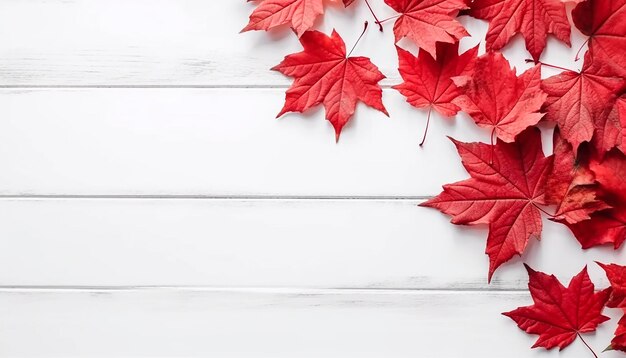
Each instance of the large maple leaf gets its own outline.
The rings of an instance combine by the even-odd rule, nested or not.
[[[250,16],[249,23],[240,31],[243,32],[254,30],[268,30],[281,25],[289,24],[296,32],[299,37],[306,31],[312,27],[317,17],[324,13],[324,9],[323,0],[264,0],[255,9]]]
[[[453,217],[451,223],[466,225],[489,224],[486,252],[490,260],[488,277],[490,281],[495,270],[502,264],[516,255],[523,253],[531,237],[540,238],[542,227],[541,213],[538,205],[545,204],[544,197],[545,184],[551,165],[551,157],[546,158],[542,151],[540,131],[533,127],[520,134],[515,143],[506,143],[499,140],[494,146],[481,143],[464,143],[453,140],[462,159],[463,164],[472,178],[457,183],[445,185],[440,195],[420,205],[437,209]]]
[[[557,75],[545,79],[542,84],[542,88],[548,95],[545,105],[546,120],[557,122],[562,134],[572,145],[575,153],[581,143],[590,141],[593,137],[597,122],[601,124],[608,113],[607,108],[611,108],[612,104],[616,99],[616,95],[623,86],[623,79],[612,76],[612,70],[606,65],[592,60],[588,52],[585,56],[585,62],[581,72],[565,71]]]
[[[461,88],[462,95],[452,101],[473,118],[477,125],[490,129],[495,136],[506,142],[511,142],[515,140],[515,136],[528,127],[539,122],[543,115],[539,111],[547,96],[541,89],[541,75],[539,66],[532,67],[517,78],[515,69],[511,69],[509,63],[501,53],[490,52],[476,59],[475,68],[471,76],[460,76],[453,79],[456,85]]]
[[[326,110],[326,118],[333,124],[337,140],[343,127],[353,115],[358,100],[388,115],[382,101],[382,90],[377,83],[385,77],[367,57],[346,57],[346,49],[343,41],[334,29],[330,37],[318,31],[308,31],[299,39],[305,51],[286,56],[283,61],[271,69],[295,78],[291,87],[287,90],[285,104],[277,118],[287,112],[302,112],[323,102]]]
[[[612,244],[616,249],[626,240],[626,155],[616,150],[611,150],[602,160],[595,158],[590,162],[590,166],[600,187],[598,191],[600,198],[613,208],[599,211],[591,215],[591,219],[579,222],[568,226],[584,248],[605,244]]]
[[[572,18],[574,23],[581,32],[589,36],[588,42],[589,52],[594,60],[603,62],[609,65],[615,72],[619,76],[626,77],[626,0],[587,0],[578,4],[572,11]]]
[[[526,47],[536,63],[546,45],[547,34],[552,34],[558,39],[570,46],[570,25],[566,15],[564,4],[558,0],[474,0],[471,5],[470,16],[491,21],[486,37],[486,47],[488,51],[502,49],[515,34],[521,33],[525,40]]]
[[[464,28],[455,18],[459,11],[468,8],[464,0],[385,0],[385,3],[396,11],[401,14],[395,22],[393,31],[397,42],[406,36],[421,48],[430,53],[432,57],[436,57],[436,42],[455,43],[462,38],[469,35]]]
[[[589,169],[587,155],[576,156],[571,146],[560,134],[557,127],[554,133],[553,149],[554,159],[553,168],[547,182],[545,197],[548,203],[558,205],[552,220],[571,224],[590,219],[590,214],[610,207],[596,197],[598,187],[593,172]]]
[[[452,81],[452,77],[468,74],[472,71],[478,49],[477,45],[461,55],[458,54],[458,44],[437,43],[437,56],[435,60],[428,52],[420,49],[416,58],[409,52],[397,47],[399,62],[399,70],[404,82],[393,87],[406,97],[407,102],[418,108],[428,107],[428,122],[430,119],[430,112],[432,108],[442,115],[448,117],[455,115],[461,108],[452,102],[461,92]]]
[[[602,311],[609,297],[610,289],[594,292],[594,286],[588,275],[586,267],[578,274],[572,278],[567,288],[561,284],[555,276],[536,271],[525,265],[529,275],[529,289],[535,304],[530,306],[520,307],[512,311],[503,313],[515,321],[520,328],[530,334],[540,335],[532,348],[543,347],[547,349],[557,348],[562,349],[572,343],[581,334],[595,331],[598,325],[608,320],[606,316],[602,315]]]

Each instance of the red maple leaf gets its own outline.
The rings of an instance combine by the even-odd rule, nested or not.
[[[403,37],[407,37],[421,48],[430,53],[432,57],[436,57],[436,42],[455,43],[460,39],[469,35],[464,28],[455,18],[459,11],[468,8],[464,0],[385,0],[385,3],[396,11],[401,14],[395,22],[393,31],[394,31],[396,42],[400,41]]]
[[[600,198],[613,208],[591,214],[591,219],[579,222],[568,226],[584,248],[605,244],[612,244],[616,249],[626,240],[626,155],[616,150],[612,150],[601,160],[595,158],[590,161],[590,166],[600,187],[598,191]]]
[[[316,18],[324,12],[323,0],[264,0],[255,9],[250,16],[249,23],[240,31],[243,32],[254,30],[268,30],[281,25],[289,24],[296,32],[299,38],[306,31],[312,27]]]
[[[478,126],[490,129],[495,136],[506,142],[511,142],[515,140],[515,136],[525,129],[539,122],[543,115],[539,111],[547,96],[541,89],[541,78],[540,67],[536,66],[526,71],[518,79],[515,69],[511,69],[508,61],[499,53],[490,52],[478,58],[472,76],[461,76],[453,79],[456,85],[461,88],[462,95],[452,101],[473,118]]]
[[[601,116],[595,123],[595,133],[592,139],[592,142],[595,148],[598,153],[603,153],[608,151],[615,147],[622,151],[624,153],[626,153],[626,93],[616,100],[609,114]]]
[[[545,204],[544,196],[545,184],[551,165],[551,157],[546,158],[543,154],[539,129],[533,127],[521,133],[513,144],[498,140],[495,146],[479,143],[464,143],[453,140],[462,159],[463,164],[472,178],[457,183],[445,185],[440,195],[420,205],[437,209],[453,217],[451,223],[466,225],[489,224],[486,252],[489,257],[489,282],[496,268],[516,255],[523,253],[531,237],[540,238],[542,223],[539,205]]]
[[[474,0],[471,5],[470,16],[491,21],[486,37],[486,49],[489,51],[502,49],[515,34],[521,33],[525,40],[526,47],[536,63],[546,45],[547,34],[552,34],[558,39],[570,46],[570,25],[566,15],[564,4],[558,0]]]
[[[626,266],[623,266],[615,264],[605,264],[597,262],[604,270],[611,285],[611,294],[606,307],[626,309]],[[615,335],[611,342],[610,349],[626,351],[626,314],[618,321],[618,326],[615,332]]]
[[[612,71],[604,64],[592,61],[588,52],[585,56],[585,62],[581,72],[565,71],[557,75],[550,77],[543,81],[542,88],[548,95],[545,104],[546,120],[557,122],[563,136],[571,143],[576,153],[580,144],[592,140],[597,123],[602,123],[608,112],[605,108],[610,108],[615,100],[618,92],[623,86],[624,80],[612,75]]]
[[[593,172],[589,169],[587,155],[576,156],[571,146],[560,134],[557,127],[554,133],[554,161],[553,168],[547,182],[545,197],[547,203],[557,205],[557,209],[552,220],[571,224],[590,219],[590,214],[597,211],[610,208],[605,203],[595,197],[598,188]]]
[[[458,51],[458,44],[437,43],[437,55],[435,60],[428,52],[420,49],[416,58],[409,52],[397,47],[399,62],[399,70],[404,82],[393,87],[406,97],[407,102],[418,108],[429,107],[427,127],[430,119],[431,110],[434,109],[442,115],[448,117],[455,115],[461,108],[452,102],[461,93],[451,80],[452,77],[469,74],[473,67],[478,49],[478,45],[459,56]],[[423,143],[426,135],[425,131],[424,138]]]
[[[587,0],[578,4],[572,11],[572,18],[577,28],[584,34],[589,36],[588,43],[589,51],[594,61],[600,61],[609,65],[613,70],[615,74],[626,78],[626,0]]]
[[[588,275],[586,267],[578,274],[572,278],[567,288],[562,285],[555,276],[536,271],[525,265],[529,275],[529,289],[535,304],[530,306],[520,307],[514,310],[502,314],[514,320],[521,329],[530,334],[540,335],[532,348],[543,347],[547,349],[557,348],[562,349],[572,343],[578,335],[583,340],[581,334],[595,331],[598,325],[610,319],[602,314],[603,309],[609,297],[610,289],[594,292],[594,286]]]
[[[287,90],[285,104],[277,118],[287,112],[303,112],[310,108],[323,103],[326,110],[326,118],[332,123],[338,140],[342,128],[349,121],[355,110],[358,100],[388,115],[382,101],[382,90],[377,83],[385,77],[367,57],[351,57],[347,56],[344,42],[334,29],[330,37],[318,31],[308,31],[299,39],[305,51],[286,56],[283,61],[271,69],[295,78],[291,87]]]
[[[614,334],[614,338],[611,341],[610,350],[618,350],[626,353],[626,315],[623,315],[621,319],[618,322],[618,326]]]

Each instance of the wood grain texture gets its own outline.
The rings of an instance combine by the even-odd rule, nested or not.
[[[36,290],[0,291],[0,355],[27,357],[129,357],[133,356],[222,357],[437,357],[558,357],[558,351],[530,350],[534,337],[525,334],[499,312],[531,303],[528,293],[459,293],[411,291],[295,290],[219,290],[150,290],[58,291]],[[614,328],[616,320],[600,327],[598,334],[585,334],[585,338],[598,352],[607,345],[606,339]],[[591,355],[578,339],[562,353],[567,357],[586,357]],[[608,358],[620,356],[609,352],[601,355]],[[608,315],[617,316],[617,310],[608,310]]]
[[[286,27],[269,33],[261,32],[239,34],[255,4],[228,0],[104,0],[4,0],[0,4],[0,81],[3,86],[205,86],[210,87],[287,86],[290,80],[269,70],[286,55],[301,49],[296,38]],[[389,86],[399,82],[391,21],[380,34],[373,25],[366,36],[353,55],[369,56],[388,78],[382,84]],[[355,41],[365,20],[373,21],[366,7],[359,4],[344,10],[342,4],[335,6],[327,6],[327,15],[317,23],[319,29],[329,34],[334,27],[343,37],[349,48]],[[584,41],[584,37],[575,30],[571,49],[550,37],[542,60],[555,65],[568,66],[580,66],[571,62],[577,49]],[[466,49],[479,43],[486,33],[487,23],[464,16],[460,20],[474,37],[461,40],[461,48]],[[520,69],[529,67],[523,60],[530,57],[523,47],[523,41],[520,37],[504,50],[511,62]],[[381,1],[374,1],[372,5],[381,19],[395,14]],[[402,46],[416,49],[403,41]]]
[[[446,217],[435,210],[417,207],[418,200],[186,200],[132,199],[8,200],[0,200],[0,286],[166,286],[259,287],[425,289],[465,290],[482,289],[499,289],[526,290],[527,276],[519,258],[505,265],[497,272],[491,285],[486,282],[488,260],[484,252],[486,229],[452,226]],[[565,282],[589,262],[592,277],[599,287],[609,286],[605,276],[593,260],[617,261],[619,254],[607,248],[584,251],[563,226],[546,220],[543,241],[530,241],[528,254],[521,258],[536,269],[556,274]]]

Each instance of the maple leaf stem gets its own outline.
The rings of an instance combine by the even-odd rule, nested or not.
[[[493,163],[494,152],[495,148],[494,141],[495,127],[491,130],[490,139],[491,148],[489,164],[492,165]]]
[[[432,110],[432,106],[430,106],[428,112],[427,117],[427,121],[423,137],[421,142],[419,145],[419,146],[423,146],[424,143],[426,138],[429,127],[430,119]]]
[[[400,14],[396,15],[395,15],[385,19],[378,21],[377,20],[377,25],[378,23],[380,27],[381,25],[381,24],[390,20],[395,19],[401,16]]]
[[[537,209],[545,214],[550,217],[553,218],[556,216],[552,214],[551,214],[540,207],[536,205],[534,205]]]
[[[365,2],[369,10],[374,18],[376,24],[378,24],[380,33],[381,32],[383,32],[383,27],[381,23],[381,21],[379,21],[375,13],[369,3],[368,0],[365,0]]]
[[[575,56],[575,61],[581,60],[579,56],[581,51],[585,44],[587,44],[590,38],[588,37],[581,45],[577,52]]]
[[[539,61],[535,63],[537,63],[543,66],[551,67],[552,68],[559,69],[565,71],[567,71],[576,72],[570,69],[559,66],[549,64]],[[534,60],[530,59],[526,59],[525,61],[526,63],[535,62]]]
[[[580,333],[577,333],[578,336],[587,348],[588,348],[595,358],[599,358],[598,357],[594,350],[589,346]]]
[[[350,51],[346,57],[350,57],[350,56],[354,50],[361,39],[364,35],[368,27],[368,21],[365,21],[363,30]]]

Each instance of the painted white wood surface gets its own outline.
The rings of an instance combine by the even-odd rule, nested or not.
[[[498,313],[529,303],[522,261],[566,280],[588,263],[593,280],[600,286],[608,284],[593,260],[620,261],[618,254],[606,248],[582,251],[565,227],[546,221],[543,241],[531,243],[528,254],[499,269],[491,286],[486,284],[485,228],[458,228],[436,211],[415,206],[423,199],[438,193],[442,184],[467,177],[446,134],[465,141],[489,139],[463,115],[450,122],[434,116],[425,148],[417,147],[425,122],[425,112],[410,107],[390,86],[399,82],[390,22],[382,35],[373,25],[354,53],[371,57],[386,75],[384,97],[391,119],[360,104],[338,145],[321,109],[275,121],[290,80],[267,69],[301,47],[289,30],[238,34],[254,5],[236,0],[4,0],[0,2],[0,295],[0,356],[126,357],[130,356],[365,357],[512,357],[559,356],[557,351],[529,350],[534,340]],[[365,20],[372,20],[364,5],[344,9],[331,5],[317,27],[327,32],[335,27],[351,47]],[[578,69],[572,58],[584,39],[574,28],[572,50],[550,38],[543,61]],[[461,18],[473,37],[462,40],[462,50],[480,43],[487,27],[485,22]],[[521,69],[528,67],[521,37],[504,50],[511,63]],[[597,351],[605,347],[616,324],[613,320],[588,339]],[[579,341],[562,353],[577,358],[590,355]],[[381,18],[394,14],[380,1],[371,1]],[[550,152],[549,130],[544,131],[544,148]]]
[[[518,332],[514,323],[499,313],[512,307],[530,304],[528,293],[516,292],[487,293],[483,292],[333,290],[216,290],[165,290],[75,291],[53,292],[34,290],[0,291],[0,355],[27,357],[119,357],[142,356],[213,357],[430,357],[591,357],[579,339],[562,352],[529,349],[535,339]],[[607,343],[603,340],[615,329],[618,310],[607,310],[614,320],[600,327],[597,334],[583,335],[589,344],[600,351]],[[608,358],[622,356],[609,352],[601,355]]]
[[[0,283],[13,286],[174,286],[332,288],[439,289],[527,289],[527,275],[519,258],[497,270],[491,285],[486,282],[488,259],[484,252],[487,228],[463,228],[449,224],[447,218],[435,210],[417,207],[417,200],[306,200],[90,199],[43,199],[0,200]],[[556,274],[565,280],[579,272],[586,263],[590,265],[590,272],[597,285],[608,285],[603,273],[592,261],[618,261],[620,254],[607,248],[584,251],[563,226],[546,220],[543,241],[532,241],[523,260],[537,269]]]
[[[286,86],[291,82],[280,74],[268,70],[286,55],[301,49],[297,40],[287,28],[269,33],[257,32],[239,34],[255,4],[237,0],[30,0],[2,0],[0,4],[0,77],[1,85],[24,86],[221,86]],[[389,79],[384,81],[386,86],[398,83],[397,65],[392,30],[393,22],[388,22],[384,33],[380,33],[375,26],[371,26],[367,35],[353,54],[368,56]],[[350,48],[359,35],[365,20],[374,21],[363,3],[344,10],[342,5],[327,6],[327,15],[318,22],[318,28],[328,33],[335,27]],[[576,67],[572,60],[576,51],[584,41],[584,37],[574,28],[571,49],[551,38],[542,59],[552,64]],[[474,37],[462,39],[462,50],[474,46],[483,38],[487,28],[487,22],[461,17],[462,22]],[[505,52],[515,66],[526,68],[525,59],[530,57],[524,48],[522,40],[519,36]],[[370,1],[381,19],[395,14],[382,1]]]
[[[261,195],[268,196],[430,196],[440,192],[442,184],[466,178],[467,174],[461,165],[455,148],[445,135],[466,141],[489,140],[487,131],[478,130],[469,118],[460,116],[456,121],[434,116],[425,147],[418,147],[425,125],[425,113],[411,108],[397,91],[386,90],[384,96],[391,118],[365,106],[359,106],[357,116],[345,128],[339,143],[335,144],[334,131],[321,110],[304,117],[294,114],[276,121],[275,116],[284,100],[284,89],[44,89],[28,90],[0,89],[0,167],[4,168],[0,181],[0,195],[189,195],[222,196]],[[545,142],[549,145],[550,131],[546,131]]]

